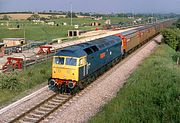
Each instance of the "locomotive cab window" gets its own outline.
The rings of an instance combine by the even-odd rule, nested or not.
[[[73,58],[66,58],[66,65],[75,66],[77,65],[77,59]]]
[[[64,58],[60,57],[55,57],[54,61],[56,65],[57,64],[64,65]]]

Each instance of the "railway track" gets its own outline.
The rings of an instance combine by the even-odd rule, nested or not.
[[[68,101],[74,96],[70,95],[65,95],[54,93],[56,94],[54,94],[47,99],[43,101],[29,110],[20,115],[14,119],[9,122],[11,123],[37,123],[41,121],[45,118],[47,117],[56,110]]]

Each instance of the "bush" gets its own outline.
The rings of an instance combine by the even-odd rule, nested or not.
[[[164,38],[164,42],[169,45],[169,46],[175,50],[179,49],[178,48],[179,42],[179,38],[175,31],[171,29],[165,29],[162,31],[161,32]]]
[[[16,75],[10,76],[12,75],[3,75],[5,76],[1,77],[0,89],[3,89],[12,90],[10,91],[15,90],[15,91],[21,89],[21,84],[18,80],[18,76]]]
[[[176,62],[177,62],[179,56],[179,60],[180,58],[180,52],[176,52],[176,54],[172,56],[173,61]]]
[[[2,20],[10,20],[11,17],[6,15],[3,15]]]

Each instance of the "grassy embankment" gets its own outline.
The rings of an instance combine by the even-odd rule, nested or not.
[[[127,81],[123,88],[119,91],[116,97],[101,109],[99,113],[88,122],[93,123],[117,123],[121,122],[122,123],[137,123],[144,122],[155,123],[159,122],[168,123],[176,123],[180,122],[180,66],[177,66],[175,61],[171,60],[173,55],[174,57],[175,51],[168,46],[163,44],[148,58],[139,67],[130,77]]]
[[[9,103],[16,99],[24,96],[27,95],[27,94],[29,90],[37,87],[42,84],[45,85],[47,85],[47,81],[49,77],[50,79],[51,73],[51,62],[49,61],[47,62],[46,62],[34,65],[25,70],[23,70],[23,72],[16,71],[12,73],[8,74],[0,74],[0,107],[5,104]]]

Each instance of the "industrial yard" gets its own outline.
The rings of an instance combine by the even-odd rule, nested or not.
[[[116,5],[114,1],[110,2],[104,1],[99,7],[99,1],[95,4],[90,2],[85,3],[62,1],[62,3],[55,1],[43,1],[43,9],[41,0],[34,4],[34,0],[31,0],[18,5],[13,2],[5,1],[0,1],[0,41],[0,122],[5,123],[78,123],[86,122],[95,123],[116,123],[120,123],[133,122],[137,123],[146,122],[180,122],[179,108],[180,82],[180,32],[180,16],[177,12],[173,13],[161,12],[150,9],[148,2],[142,2],[147,8],[138,7],[135,3],[129,2],[129,7],[124,8],[126,2]],[[90,5],[95,10],[95,12],[87,10]],[[141,8],[143,12],[135,7]],[[105,3],[109,5],[105,7]],[[131,7],[135,9],[131,11]],[[15,7],[14,9],[11,4]],[[123,10],[118,9],[119,7]]]

